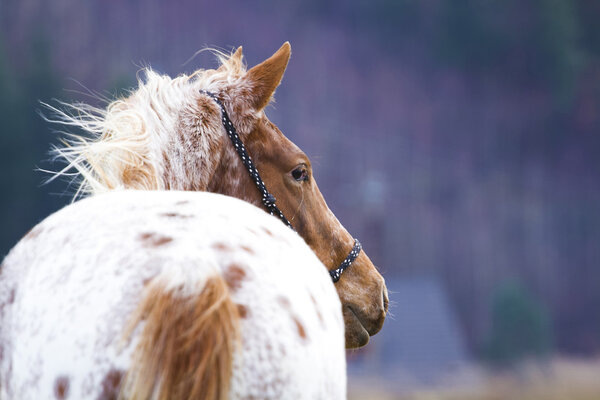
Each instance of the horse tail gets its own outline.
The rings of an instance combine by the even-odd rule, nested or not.
[[[132,364],[121,387],[121,398],[150,399],[227,399],[231,380],[233,356],[239,342],[239,310],[232,300],[226,281],[220,276],[215,276],[208,279],[199,293],[189,293],[180,288],[175,290],[166,288],[164,283],[155,278],[147,287],[144,298],[133,315],[132,321],[126,331],[126,338],[130,338],[140,322],[145,321],[133,357]]]

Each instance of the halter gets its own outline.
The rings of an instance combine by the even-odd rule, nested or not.
[[[220,106],[222,117],[222,123],[236,151],[262,196],[262,203],[271,215],[277,216],[286,226],[295,231],[292,225],[277,206],[275,197],[269,193],[243,143],[229,117],[223,104],[214,93],[204,90],[200,90],[200,92],[212,98]],[[345,269],[347,269],[358,256],[362,248],[360,242],[354,238],[354,244],[350,252],[341,264],[335,270],[329,270],[329,273],[334,283],[338,281]]]

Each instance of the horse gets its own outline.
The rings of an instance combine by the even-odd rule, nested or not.
[[[323,264],[300,236],[255,206],[235,198],[207,192],[114,190],[72,203],[35,226],[10,252],[0,267],[0,399],[336,399],[346,397],[344,327],[340,300]]]
[[[344,358],[339,349],[364,346],[382,327],[387,311],[388,298],[384,280],[362,249],[331,212],[317,187],[308,157],[269,121],[264,111],[280,83],[292,52],[287,42],[274,55],[247,71],[240,46],[232,55],[220,55],[221,66],[214,70],[200,70],[173,78],[145,69],[145,77],[127,97],[113,101],[105,110],[79,103],[54,108],[60,123],[83,129],[84,135],[68,135],[63,148],[55,148],[55,154],[67,160],[67,166],[54,177],[68,175],[73,167],[82,180],[77,193],[89,197],[67,207],[40,224],[53,234],[42,235],[38,226],[21,240],[0,266],[0,394],[33,399],[36,385],[46,391],[52,385],[56,398],[90,396],[99,384],[97,371],[89,366],[90,359],[104,368],[100,397],[185,398],[198,394],[208,398],[339,398],[345,395]],[[298,338],[314,337],[320,349],[318,357],[308,350],[297,351],[287,363],[287,344],[293,332],[280,328],[278,341],[266,334],[253,356],[240,354],[233,343],[269,330],[280,310],[268,308],[274,297],[259,298],[253,306],[272,315],[249,329],[234,322],[247,315],[249,307],[235,297],[239,279],[250,272],[211,261],[213,275],[203,270],[200,278],[181,265],[204,264],[219,257],[206,253],[195,253],[190,244],[174,245],[175,229],[162,219],[148,232],[143,222],[167,201],[169,208],[192,199],[176,200],[177,196],[219,197],[215,200],[197,201],[196,206],[218,215],[233,215],[234,219],[204,225],[198,237],[228,237],[240,221],[257,212],[313,250],[313,261],[262,235],[254,237],[271,250],[281,249],[279,258],[263,269],[279,279],[253,284],[247,298],[281,284],[285,293],[295,290],[281,283],[290,277],[293,284],[321,285],[323,280],[307,272],[301,279],[282,266],[287,263],[304,274],[317,259],[322,272],[328,270],[335,283],[336,303],[321,292],[300,298],[275,298],[281,307],[290,310]],[[76,354],[68,353],[70,372],[49,382],[50,370],[45,375],[30,366],[47,363],[59,368],[45,352],[47,346],[58,354],[72,343],[70,335],[75,334]],[[335,314],[320,310],[328,304],[343,316],[342,332],[324,326],[308,329],[296,309],[312,309],[312,321],[336,320]],[[72,230],[78,220],[80,231],[98,239],[71,248],[66,243],[79,241]],[[92,324],[93,310],[100,303],[110,323]],[[314,368],[325,380],[308,377],[298,383],[298,370]],[[235,254],[258,252],[253,246],[238,239]],[[271,375],[246,359],[270,360]],[[254,211],[237,212],[231,198],[237,197]],[[168,245],[174,250],[151,260],[150,246],[164,250]],[[138,217],[110,225],[112,217],[130,213]],[[161,214],[186,220],[196,214],[179,214],[172,210]],[[112,286],[116,289],[102,299],[91,294]],[[77,314],[79,319],[69,315],[53,316],[51,310],[65,310]],[[322,349],[334,341],[338,353],[331,355]],[[137,245],[118,233],[123,230],[138,238]],[[263,207],[280,218],[284,225],[254,206]],[[34,339],[43,329],[48,346]],[[135,281],[127,284],[115,278],[123,274]],[[273,362],[272,353],[277,345],[282,356]],[[125,335],[116,351],[116,337],[125,329]],[[28,326],[19,325],[22,316],[32,317]],[[85,330],[93,325],[102,333],[94,335]],[[50,287],[61,293],[54,304]],[[124,273],[118,263],[129,265],[132,272]],[[264,251],[252,263],[260,265],[263,259]],[[144,273],[155,262],[154,275]],[[59,321],[61,325],[50,330],[51,321]],[[157,232],[161,228],[170,231],[168,236]],[[96,300],[92,305],[86,303],[85,296]],[[57,285],[44,285],[42,277]],[[73,290],[79,297],[63,295]],[[22,360],[30,361],[28,373]],[[103,206],[114,212],[102,214]],[[113,280],[99,280],[104,274]]]
[[[175,78],[159,74],[147,67],[143,72],[136,88],[127,97],[115,100],[104,110],[81,103],[50,107],[58,116],[52,120],[84,131],[83,135],[72,134],[66,138],[67,146],[55,149],[56,155],[67,161],[67,166],[54,177],[59,177],[73,171],[81,177],[78,193],[93,195],[116,189],[207,191],[239,198],[259,207],[268,207],[273,214],[275,198],[278,206],[275,213],[290,217],[288,222],[313,250],[327,268],[335,272],[344,264],[346,255],[355,253],[355,259],[335,286],[342,303],[345,326],[345,343],[347,348],[363,347],[382,327],[388,309],[388,295],[384,280],[364,251],[356,247],[357,243],[329,209],[316,183],[309,158],[266,117],[265,111],[282,79],[291,55],[291,45],[287,42],[269,58],[248,70],[240,47],[230,55],[218,54],[220,65],[217,69],[200,69],[189,75],[182,74]],[[234,125],[239,137],[236,148],[228,137],[228,132]],[[248,157],[253,159],[254,172],[248,173]],[[239,155],[237,147],[244,147],[247,155]],[[223,120],[227,114],[230,124],[224,128]],[[260,184],[255,180],[260,170]],[[272,193],[266,192],[265,185]]]

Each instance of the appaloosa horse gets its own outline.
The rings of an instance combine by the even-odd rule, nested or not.
[[[211,196],[177,191],[205,191],[225,194],[262,207],[296,230],[329,271],[342,304],[346,347],[360,347],[381,329],[387,309],[387,292],[384,281],[358,243],[343,227],[328,208],[314,180],[309,159],[268,120],[263,111],[280,82],[290,56],[290,47],[287,42],[273,56],[246,72],[240,47],[231,57],[221,57],[222,65],[216,70],[201,70],[172,79],[146,69],[146,78],[129,97],[112,102],[105,111],[82,104],[66,105],[68,110],[58,111],[61,122],[87,130],[87,137],[75,136],[67,147],[55,151],[68,160],[68,165],[57,177],[74,167],[82,177],[80,191],[92,197],[66,208],[39,225],[54,227],[44,235],[36,228],[13,249],[0,271],[0,394],[21,393],[24,399],[33,385],[44,379],[44,391],[52,384],[58,399],[69,393],[90,394],[98,384],[96,369],[91,377],[85,374],[91,358],[103,365],[120,365],[105,371],[102,387],[119,387],[125,397],[186,398],[190,393],[224,397],[230,387],[230,397],[336,398],[344,394],[336,385],[345,383],[345,377],[334,376],[345,364],[333,355],[329,367],[314,367],[336,383],[332,387],[318,383],[304,394],[291,390],[274,389],[257,375],[238,379],[236,374],[253,373],[251,364],[240,366],[239,360],[255,356],[235,356],[235,332],[241,332],[241,342],[245,343],[246,327],[231,329],[236,314],[243,317],[250,308],[234,301],[236,284],[227,281],[227,270],[234,276],[247,274],[215,262],[217,273],[193,272],[189,265],[204,264],[207,256],[190,251],[190,244],[176,247],[173,227],[169,236],[161,234],[161,220],[148,232],[142,222],[169,196],[169,207],[177,196]],[[23,363],[46,364],[54,371],[62,351],[72,342],[83,349],[64,363],[81,371],[81,375],[50,378]],[[307,267],[298,265],[296,260],[307,260],[260,235],[256,238],[282,257],[263,267],[270,272],[273,265],[294,264],[302,275]],[[76,237],[67,217],[63,223],[55,216],[76,214],[82,232],[98,239],[73,247],[52,240],[57,236],[68,242]],[[99,275],[121,276],[121,264],[130,266],[135,283],[100,282]],[[219,215],[228,214],[230,201],[218,196],[219,200],[195,204]],[[297,388],[290,379],[290,364],[278,369],[275,362],[270,365],[288,375],[288,379],[263,375],[277,387]],[[309,294],[318,321],[327,320],[317,304],[332,305],[330,298]],[[310,331],[325,348],[336,333],[323,327]],[[264,362],[271,357],[268,349],[277,343],[267,334],[257,357]],[[91,323],[98,314],[89,310],[106,301],[103,314],[117,323]],[[307,303],[294,298],[277,302],[289,310],[307,309]],[[207,223],[191,235],[209,239],[218,229]],[[51,358],[37,338],[36,330],[43,331],[57,357]],[[58,327],[48,329],[53,310],[64,310]],[[111,218],[127,212],[137,217],[111,226]],[[94,297],[94,293],[114,286],[113,299]],[[309,337],[306,326],[294,317],[298,337]],[[61,296],[55,305],[48,291],[68,292],[72,289],[76,295]],[[173,246],[159,258],[152,260],[150,247],[163,249]],[[114,350],[116,337],[127,326],[121,349]],[[252,245],[236,243],[232,247],[259,254]],[[261,319],[254,331],[268,330],[269,319]],[[307,353],[302,365],[322,365]],[[126,230],[138,240],[135,244],[116,232]],[[144,274],[144,267],[154,262],[156,275]],[[235,230],[235,223],[223,220],[220,229]],[[28,326],[19,325],[22,314],[33,318]],[[248,293],[257,293],[269,287],[258,283]],[[88,297],[95,300],[80,300],[88,306],[79,308],[74,300]],[[305,281],[290,274],[292,286]],[[246,386],[260,385],[268,396]],[[280,278],[269,283],[278,287],[285,277],[276,274]],[[237,220],[247,218],[247,212],[235,213]],[[205,371],[218,371],[214,382]],[[102,214],[103,201],[113,212]],[[180,334],[171,339],[170,332],[185,332],[183,340]],[[278,221],[253,207],[271,222]],[[55,287],[40,281],[41,277],[55,283]],[[177,215],[176,211],[165,211],[162,216]],[[95,327],[101,334],[87,335]],[[213,331],[206,326],[223,325]],[[108,359],[102,364],[103,348]],[[19,358],[30,349],[29,358]],[[188,281],[197,289],[189,291]],[[113,315],[123,312],[120,321]],[[219,351],[205,352],[207,347]]]
[[[340,302],[330,278],[321,262],[298,235],[258,208],[234,198],[210,193],[171,191],[113,191],[76,202],[53,214],[31,230],[11,251],[0,268],[0,400],[78,399],[344,399],[346,393],[344,327]]]

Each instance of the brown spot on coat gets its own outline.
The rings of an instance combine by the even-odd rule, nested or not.
[[[294,316],[293,319],[294,323],[295,322],[297,330],[299,335],[302,339],[306,339],[307,337],[305,329],[303,325],[298,319],[298,318]]]
[[[229,246],[223,243],[219,242],[212,244],[212,246],[213,248],[220,251],[230,251],[231,249]]]
[[[288,310],[292,309],[291,308],[291,304],[290,300],[286,297],[280,295],[280,296],[277,297],[277,300],[280,304],[282,306]]]
[[[262,228],[264,232],[268,235],[272,237],[273,236],[274,236],[273,232],[267,228],[265,227]]]
[[[144,233],[140,235],[140,240],[142,240],[146,246],[158,247],[164,245],[173,241],[173,238],[167,236],[163,236],[156,233]]]
[[[104,378],[102,382],[102,391],[99,396],[97,400],[117,400],[120,391],[120,387],[124,374],[122,370],[111,369]]]
[[[189,203],[189,201],[187,200],[180,200],[182,201],[178,201],[174,204],[177,205],[184,205]]]
[[[248,253],[251,254],[255,254],[254,250],[248,246],[243,245],[240,247]]]
[[[69,378],[66,376],[61,376],[57,378],[56,379],[54,385],[54,392],[55,398],[59,400],[63,400],[67,398],[69,393]]]
[[[245,278],[246,274],[245,270],[237,264],[232,264],[224,271],[224,279],[230,289],[235,290],[240,289],[242,280]]]
[[[247,307],[241,304],[237,304],[237,307],[240,318],[246,318],[248,313],[248,311]]]
[[[325,321],[320,310],[319,304],[317,302],[312,293],[310,293],[310,297],[312,301],[315,308],[316,313],[318,318],[320,322],[322,327],[325,327]]]
[[[294,314],[291,304],[290,300],[286,297],[280,295],[277,298],[277,302],[290,313],[293,320],[296,326],[299,336],[303,339],[307,338],[306,332],[304,326],[300,321]]]
[[[154,277],[147,277],[149,278],[145,278],[142,280],[142,284],[145,288],[149,283],[151,283]]]
[[[185,215],[174,212],[167,212],[165,213],[161,213],[160,216],[172,218],[179,218],[184,219],[191,218],[191,215]]]

